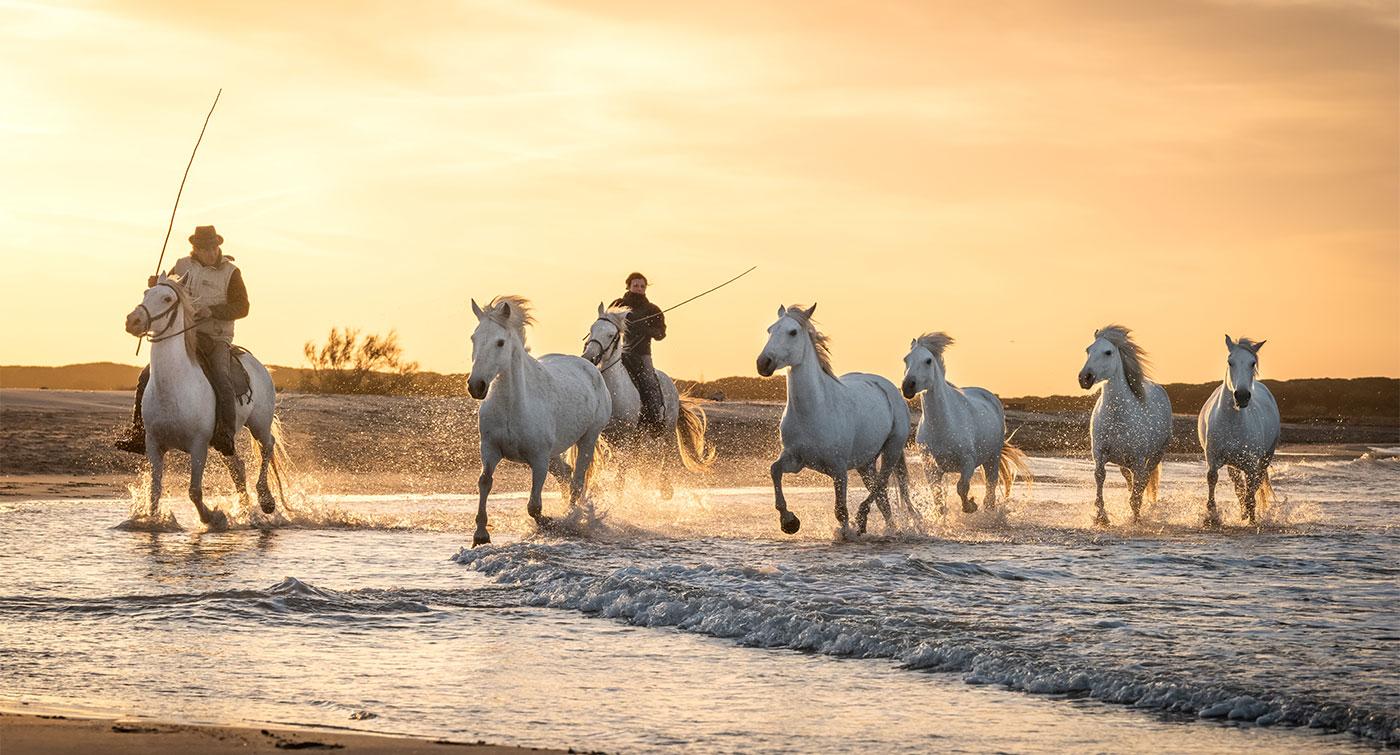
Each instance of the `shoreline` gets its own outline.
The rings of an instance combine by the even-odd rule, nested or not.
[[[0,701],[0,749],[7,755],[54,755],[77,752],[99,752],[121,755],[198,752],[210,755],[276,753],[291,750],[322,750],[369,755],[442,753],[463,751],[485,755],[517,755],[521,753],[576,753],[575,747],[563,750],[425,738],[352,729],[334,729],[316,726],[183,723],[76,707],[39,705],[14,701]]]

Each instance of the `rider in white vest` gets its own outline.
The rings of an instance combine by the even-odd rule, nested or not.
[[[177,261],[168,274],[179,276],[196,309],[196,331],[199,354],[207,362],[216,398],[216,425],[210,446],[229,456],[234,452],[235,397],[230,379],[231,359],[230,349],[234,335],[234,321],[247,316],[249,309],[247,293],[240,271],[233,263],[233,258],[222,254],[223,239],[212,226],[198,226],[189,240],[192,246],[190,255]],[[145,432],[141,415],[142,395],[149,379],[150,370],[148,365],[139,376],[132,426],[129,433],[115,443],[116,448],[145,455]],[[148,286],[155,286],[155,276],[148,281]]]

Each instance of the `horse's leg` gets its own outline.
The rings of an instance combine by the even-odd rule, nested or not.
[[[530,461],[531,477],[531,488],[527,506],[527,512],[538,526],[542,526],[549,521],[542,513],[542,491],[548,475],[549,462],[547,457]]]
[[[943,518],[947,514],[945,498],[945,492],[943,481],[944,473],[935,460],[931,455],[925,455],[923,467],[926,479],[934,498],[939,516]]]
[[[489,493],[492,489],[494,470],[502,457],[493,447],[489,447],[484,444],[481,450],[482,464],[482,471],[478,482],[479,496],[478,512],[476,518],[476,528],[473,539],[473,547],[491,542],[487,528],[488,520],[486,504]]]
[[[1140,509],[1142,501],[1142,491],[1145,487],[1149,474],[1137,474],[1132,470],[1125,466],[1120,465],[1119,469],[1130,491],[1130,506],[1133,522],[1138,522],[1140,518]],[[1143,481],[1141,487],[1137,484],[1139,480]]]
[[[841,529],[841,533],[843,540],[848,536],[849,528],[849,514],[847,506],[848,473],[845,469],[838,471],[833,471],[832,476],[835,495],[835,514]],[[858,530],[862,535],[865,530],[865,523],[863,518],[858,516]],[[860,513],[868,513],[868,503],[861,506]]]
[[[566,489],[569,485],[573,470],[565,460],[563,455],[559,454],[551,459],[548,466],[548,471],[556,480],[562,489]]]
[[[983,467],[986,483],[984,501],[986,508],[990,511],[995,507],[996,501],[996,490],[1000,472],[999,463],[999,457],[994,457],[993,460],[983,465]]]
[[[151,465],[151,478],[149,496],[149,516],[154,519],[158,514],[163,485],[164,459],[165,453],[154,440],[147,438],[147,455]]]
[[[241,506],[247,508],[249,501],[249,496],[247,490],[247,480],[246,469],[241,457],[237,453],[223,457],[236,488]]]
[[[577,454],[570,489],[570,501],[571,507],[577,504],[586,491],[587,476],[594,458],[599,435],[595,433],[584,437],[577,445]]]
[[[1256,472],[1251,472],[1246,475],[1246,495],[1244,498],[1244,516],[1251,525],[1257,524],[1256,503],[1256,496],[1262,484],[1262,477],[1260,473]]]
[[[780,527],[785,534],[794,534],[800,530],[800,519],[788,510],[782,487],[782,475],[786,473],[797,473],[805,467],[800,460],[784,451],[776,461],[771,465],[770,470],[775,496],[775,506],[780,516]]]
[[[971,481],[977,466],[965,466],[962,469],[957,486],[957,491],[962,502],[962,509],[964,513],[971,513],[976,512],[978,508],[975,500],[969,497]]]
[[[871,505],[877,497],[876,473],[875,462],[857,470],[868,493],[857,508],[857,532],[864,535],[867,529],[868,517]]]
[[[1219,465],[1212,461],[1208,465],[1207,479],[1208,487],[1208,496],[1204,526],[1209,527],[1219,527],[1221,523],[1215,499],[1215,491],[1218,480]]]
[[[268,427],[261,429],[255,433],[260,452],[260,468],[256,488],[259,504],[262,511],[267,514],[275,512],[276,500],[271,491],[268,480],[268,472],[274,458],[275,450],[275,440],[269,423]],[[279,482],[279,489],[283,483]]]
[[[1095,526],[1109,526],[1109,519],[1105,507],[1103,490],[1106,474],[1106,462],[1104,458],[1096,455],[1095,464],[1096,498],[1095,502],[1096,512],[1094,522]]]
[[[198,511],[201,522],[207,525],[211,524],[213,519],[213,512],[203,503],[202,478],[208,455],[208,445],[198,443],[190,455],[190,481],[188,491],[190,499]]]
[[[1237,499],[1243,508],[1245,501],[1246,482],[1243,472],[1231,464],[1227,469],[1234,487]],[[1240,518],[1244,518],[1243,510]]]

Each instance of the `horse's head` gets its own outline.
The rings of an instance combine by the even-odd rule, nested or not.
[[[170,278],[162,275],[157,278],[155,285],[145,291],[142,301],[125,317],[125,331],[133,336],[158,335],[177,326],[182,320],[186,304],[178,278]]]
[[[1098,382],[1111,379],[1122,372],[1122,363],[1117,346],[1107,338],[1096,333],[1096,338],[1086,349],[1087,359],[1078,376],[1079,385],[1084,389],[1092,388]]]
[[[787,307],[780,305],[778,309],[778,320],[768,328],[769,339],[757,359],[756,363],[757,373],[767,378],[783,367],[796,366],[802,362],[806,353],[807,345],[811,340],[811,317],[817,306],[815,302],[811,307],[804,310],[798,305]]]
[[[1253,385],[1257,373],[1258,361],[1257,353],[1266,341],[1255,342],[1248,338],[1241,338],[1237,343],[1227,334],[1225,338],[1228,354],[1227,365],[1226,388],[1232,395],[1236,408],[1243,409],[1249,405],[1252,399]]]
[[[469,394],[475,399],[484,399],[493,380],[507,369],[518,350],[524,350],[524,326],[531,321],[526,300],[513,296],[497,297],[484,309],[471,300],[472,309],[479,322],[471,337],[472,347],[472,367],[468,379]]]
[[[907,398],[912,398],[919,393],[941,384],[946,381],[943,351],[954,342],[953,338],[944,333],[939,332],[926,334],[912,340],[909,353],[904,360],[906,368],[902,386],[903,395]]]
[[[626,331],[627,308],[606,309],[600,301],[598,308],[598,317],[590,328],[581,356],[595,365],[601,365],[612,357],[620,349],[622,338]]]

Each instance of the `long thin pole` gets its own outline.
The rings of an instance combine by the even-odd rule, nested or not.
[[[217,93],[207,115],[195,144],[181,180],[162,247],[159,259],[154,274],[159,275],[163,264],[163,260],[167,247],[169,238],[173,229],[173,225],[184,186],[194,159],[222,91],[221,87]]]
[[[736,276],[707,290],[651,315],[645,316],[629,322],[629,325],[644,321],[660,314],[671,311],[728,285],[736,281],[750,273],[758,267],[753,266]]]
[[[164,256],[166,252],[183,189],[196,154],[218,101],[223,91],[220,87],[206,117],[182,177],[163,242],[157,265],[153,274],[158,276],[161,272]],[[137,348],[134,354],[139,355],[141,349],[142,339],[138,338]]]

